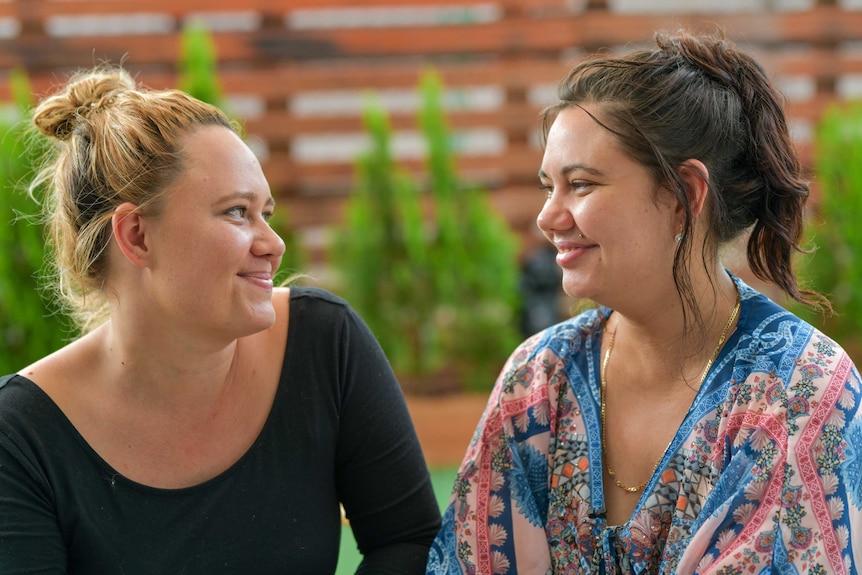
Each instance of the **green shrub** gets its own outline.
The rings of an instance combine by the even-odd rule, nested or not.
[[[366,106],[363,119],[371,141],[370,149],[357,160],[357,184],[348,205],[346,226],[337,236],[332,262],[343,278],[342,292],[370,324],[399,375],[416,392],[440,391],[434,376],[442,371],[454,376],[466,389],[488,390],[507,356],[519,340],[516,317],[519,301],[518,290],[517,237],[490,205],[486,193],[463,182],[456,171],[451,138],[442,105],[442,86],[436,74],[428,71],[421,79],[422,106],[418,120],[427,145],[427,181],[424,186],[395,164],[390,148],[391,130],[386,114],[372,103]]]
[[[836,105],[827,110],[818,126],[815,144],[815,171],[820,190],[820,194],[817,210],[808,220],[807,236],[816,249],[813,255],[802,258],[800,272],[813,288],[828,295],[832,301],[836,314],[825,318],[808,314],[808,319],[845,346],[858,359],[862,350],[862,260],[859,256],[862,252],[862,139],[862,103],[840,106]]]
[[[4,107],[5,115],[0,121],[0,220],[0,374],[14,372],[59,348],[72,337],[71,323],[51,303],[50,294],[41,294],[40,287],[45,245],[43,227],[38,219],[39,206],[27,193],[27,184],[39,155],[39,147],[28,149],[26,138],[28,109],[32,106],[29,83],[26,74],[20,70],[13,70],[10,80],[16,102]]]
[[[223,103],[223,96],[217,74],[217,63],[215,46],[210,32],[201,24],[194,22],[190,22],[184,26],[181,36],[181,55],[178,67],[179,74],[178,88],[200,100],[221,107]]]

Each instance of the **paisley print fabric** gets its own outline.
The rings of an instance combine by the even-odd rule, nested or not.
[[[429,556],[427,574],[724,574],[855,574],[862,568],[862,381],[847,353],[823,334],[735,278],[742,300],[739,324],[720,353],[627,524],[610,527],[597,510],[604,509],[599,403],[601,320],[611,314],[609,309],[591,310],[527,339],[511,356],[501,374],[459,470],[443,523]]]

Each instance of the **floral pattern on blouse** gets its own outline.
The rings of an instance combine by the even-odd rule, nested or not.
[[[862,566],[862,381],[847,353],[823,334],[735,278],[742,300],[739,324],[717,359],[626,525],[608,526],[600,511],[604,508],[599,403],[601,320],[611,313],[607,308],[591,310],[527,339],[510,357],[497,382],[459,470],[440,531],[428,557],[428,575],[555,574],[856,574]]]

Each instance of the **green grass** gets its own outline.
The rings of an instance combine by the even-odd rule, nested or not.
[[[361,561],[361,556],[357,549],[355,540],[349,527],[343,526],[342,531],[338,565],[335,575],[351,575],[355,572]],[[442,513],[447,505],[456,474],[457,467],[431,469],[431,478],[435,494]]]

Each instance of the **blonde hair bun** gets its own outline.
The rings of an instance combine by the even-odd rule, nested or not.
[[[42,101],[34,111],[33,122],[42,134],[65,141],[74,133],[76,127],[90,118],[92,113],[105,109],[111,105],[116,95],[124,91],[136,89],[136,83],[129,73],[121,68],[106,68],[79,72],[70,78],[63,90]]]

